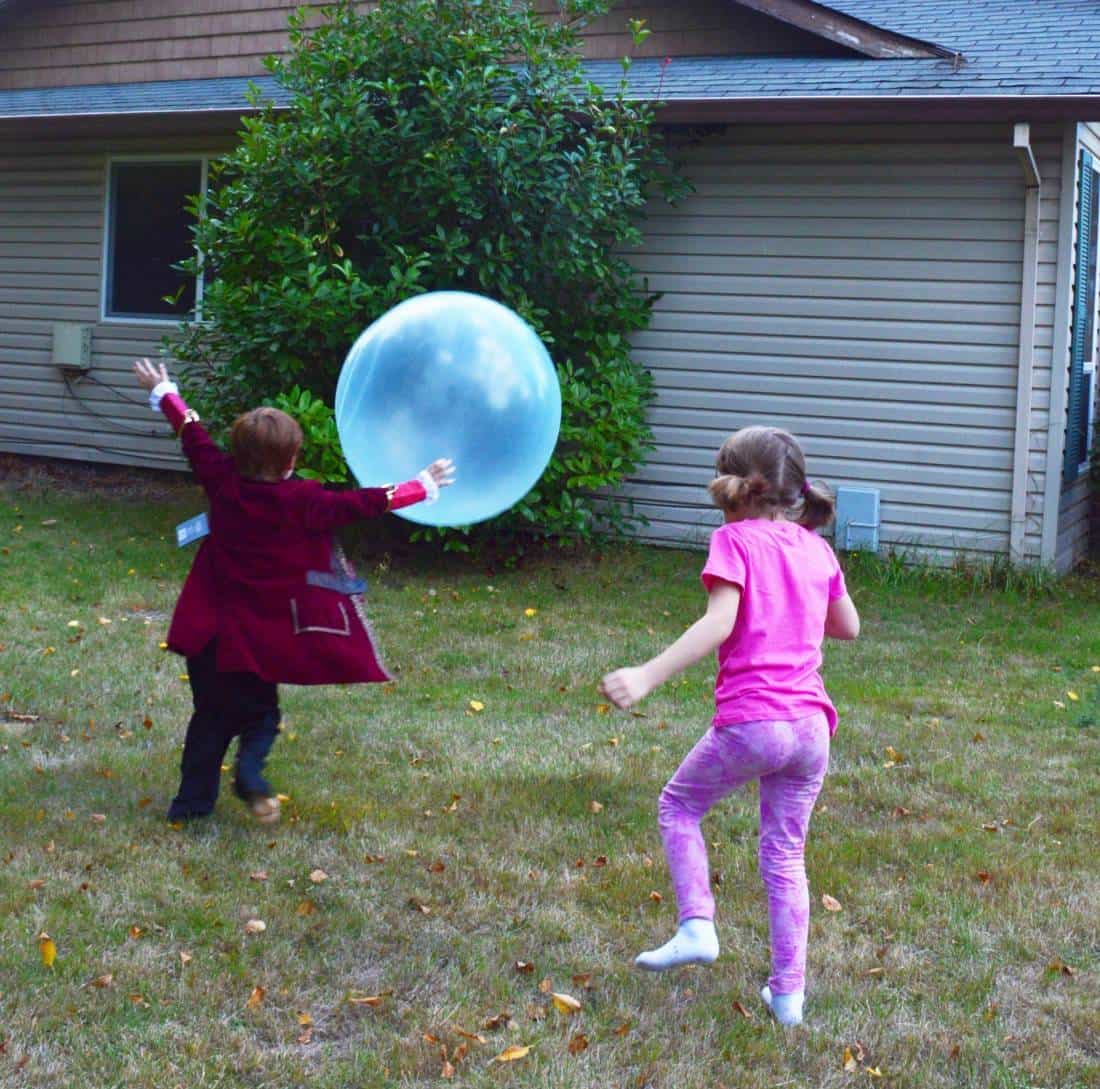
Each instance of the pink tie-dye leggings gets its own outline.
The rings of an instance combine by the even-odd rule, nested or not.
[[[771,941],[772,971],[769,984],[773,994],[787,994],[804,989],[809,900],[804,861],[804,848],[811,813],[827,770],[829,754],[829,728],[824,713],[795,721],[758,721],[711,728],[686,757],[660,795],[658,818],[682,922],[689,918],[713,919],[715,905],[711,891],[706,846],[699,827],[702,817],[718,801],[752,779],[760,780],[759,865],[768,900]]]

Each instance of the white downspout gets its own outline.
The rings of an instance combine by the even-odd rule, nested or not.
[[[1030,142],[1030,126],[1026,121],[1014,124],[1013,145],[1020,162],[1025,182],[1024,243],[1022,266],[1022,286],[1020,308],[1015,431],[1010,518],[1010,557],[1013,563],[1024,563],[1027,519],[1027,496],[1036,314],[1035,310],[1038,270],[1038,239],[1039,235],[1041,179]]]

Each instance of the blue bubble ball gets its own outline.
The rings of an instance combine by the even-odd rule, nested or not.
[[[484,521],[508,509],[530,491],[545,470],[557,441],[561,416],[561,393],[555,368],[538,335],[523,319],[502,304],[472,293],[445,291],[420,295],[399,304],[369,326],[350,349],[342,368],[336,392],[336,422],[345,457],[360,485],[369,486],[408,479],[437,458],[450,457],[456,464],[456,480],[434,504],[418,504],[395,512],[422,525],[457,526]]]

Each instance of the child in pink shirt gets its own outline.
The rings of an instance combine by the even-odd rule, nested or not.
[[[637,956],[636,965],[655,972],[683,964],[713,962],[719,951],[701,819],[716,802],[753,778],[760,781],[760,868],[769,903],[772,973],[761,995],[779,1022],[792,1026],[802,1022],[809,903],[803,853],[810,816],[827,768],[830,738],[836,727],[836,713],[819,675],[822,638],[855,639],[860,623],[832,548],[813,531],[832,519],[835,504],[829,493],[808,484],[803,453],[794,437],[774,427],[750,427],[734,433],[720,449],[710,495],[725,515],[725,524],[713,533],[702,579],[709,595],[706,614],[658,656],[641,666],[616,670],[604,677],[600,688],[617,707],[628,708],[675,673],[718,650],[714,723],[664,788],[659,803],[659,822],[679,909],[680,927],[669,943]]]

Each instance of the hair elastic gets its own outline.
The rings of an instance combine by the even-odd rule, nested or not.
[[[804,480],[801,487],[801,493],[803,497],[807,496],[812,492],[812,487],[808,480]]]

